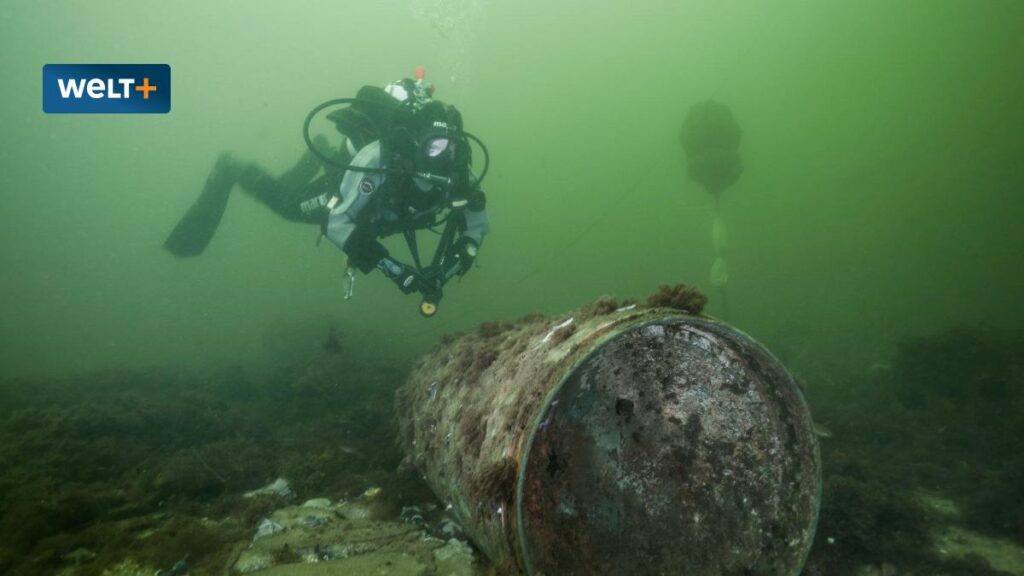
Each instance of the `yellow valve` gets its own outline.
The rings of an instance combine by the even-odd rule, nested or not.
[[[420,312],[423,316],[427,317],[431,317],[435,314],[437,310],[437,306],[434,302],[424,301],[420,305]]]

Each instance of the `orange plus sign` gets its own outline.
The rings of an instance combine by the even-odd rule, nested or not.
[[[150,91],[156,91],[158,87],[150,85],[148,77],[145,77],[142,85],[134,87],[136,91],[142,91],[144,94],[144,99],[148,100]]]

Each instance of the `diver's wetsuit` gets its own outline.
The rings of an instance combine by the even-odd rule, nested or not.
[[[276,213],[291,221],[314,224],[322,224],[322,216],[304,213],[301,209],[303,201],[322,195],[325,191],[337,190],[342,178],[342,171],[324,164],[307,150],[292,168],[276,178],[256,163],[241,161],[226,152],[219,157],[209,175],[199,196],[166,239],[164,247],[178,257],[197,256],[203,252],[213,238],[224,213],[233,187],[237,184],[249,195],[266,205]],[[339,163],[347,163],[349,155],[341,154],[337,156]],[[318,176],[322,166],[325,172]]]
[[[422,82],[405,79],[384,89],[364,85],[355,99],[343,99],[352,105],[327,116],[347,138],[341,151],[325,156],[326,137],[310,141],[307,127],[318,106],[307,119],[305,129],[310,149],[295,166],[276,179],[255,163],[240,161],[227,154],[220,156],[199,197],[166,240],[165,247],[177,256],[200,255],[214,235],[234,185],[290,221],[320,225],[324,235],[349,256],[348,264],[368,274],[377,267],[405,293],[420,292],[429,306],[421,306],[421,313],[432,315],[447,280],[465,274],[472,266],[481,243],[490,228],[479,180],[471,171],[472,155],[468,138],[479,139],[462,131],[462,116],[455,107],[433,100]],[[433,259],[422,263],[417,245],[416,231],[444,226]],[[402,233],[410,249],[414,267],[392,258],[378,239]]]
[[[276,178],[259,165],[251,162],[238,165],[234,168],[237,172],[236,181],[245,192],[262,203],[281,216],[290,221],[322,225],[323,215],[312,211],[305,211],[301,208],[308,201],[338,190],[344,171],[323,164],[311,153],[307,151],[291,169]],[[338,163],[348,163],[350,158],[346,155],[341,155]],[[322,166],[325,172],[317,176]]]
[[[443,211],[451,206],[450,194],[426,180],[409,176],[359,172],[353,169],[340,170],[323,163],[307,151],[293,167],[276,178],[256,163],[239,161],[229,154],[222,155],[211,172],[200,196],[166,241],[164,246],[180,257],[200,254],[211,239],[225,208],[231,190],[236,183],[246,193],[289,221],[320,225],[326,237],[349,256],[349,264],[366,273],[378,268],[407,292],[424,289],[422,285],[407,283],[413,268],[392,258],[378,239],[397,233],[407,233],[434,226]],[[478,248],[490,228],[483,191],[475,190],[465,196],[466,200],[450,217],[458,235],[448,239],[451,246],[464,246],[468,241]],[[343,151],[337,157],[337,162],[358,167],[381,168],[381,143],[374,141],[360,149],[353,158]],[[433,271],[441,276],[433,285],[438,289],[452,276],[465,273],[474,258],[463,255],[461,261],[448,259],[446,269]]]

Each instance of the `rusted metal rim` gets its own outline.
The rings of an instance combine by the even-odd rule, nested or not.
[[[550,389],[527,429],[516,479],[515,512],[519,559],[528,575],[559,569],[567,573],[605,573],[634,559],[658,558],[661,566],[693,568],[694,574],[715,573],[721,557],[732,566],[755,566],[757,573],[798,574],[806,560],[820,508],[820,463],[803,395],[778,360],[745,333],[709,318],[682,315],[643,322],[623,321],[601,339]],[[562,563],[552,561],[551,550],[541,549],[539,566],[529,538],[538,528],[570,532],[559,544],[561,556],[583,557]],[[616,530],[660,533],[653,541],[613,537]],[[648,371],[620,376],[610,368],[635,365],[639,357]],[[546,454],[531,467],[535,450]],[[726,502],[707,502],[712,493]],[[539,493],[549,497],[538,509]],[[549,510],[564,507],[564,516]],[[636,547],[649,546],[642,554]]]
[[[526,535],[523,528],[525,524],[522,505],[527,466],[536,435],[554,399],[561,391],[566,382],[575,373],[577,369],[591,359],[606,344],[618,338],[623,336],[624,332],[614,332],[596,341],[590,352],[576,362],[565,374],[558,384],[551,389],[543,400],[542,408],[537,410],[536,414],[530,423],[526,440],[522,449],[516,478],[515,501],[515,510],[516,526],[519,557],[528,576],[533,576],[534,572],[527,544]],[[660,320],[636,325],[638,327],[659,322]]]

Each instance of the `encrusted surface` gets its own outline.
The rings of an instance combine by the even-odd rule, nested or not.
[[[636,573],[636,565],[622,573],[619,562],[642,558],[675,567],[688,554],[718,557],[725,552],[736,558],[729,566],[770,566],[721,541],[738,534],[749,540],[736,544],[746,551],[758,546],[786,548],[788,555],[762,549],[762,556],[786,556],[798,564],[809,542],[818,488],[817,454],[805,406],[787,374],[757,344],[722,324],[670,310],[603,306],[556,318],[530,317],[515,324],[485,324],[473,333],[447,341],[423,358],[398,396],[401,434],[405,448],[437,494],[450,505],[480,549],[507,570],[527,569],[524,556],[529,556],[533,574]],[[675,338],[675,324],[722,332],[709,340]],[[700,514],[732,515],[719,520],[722,529],[680,540],[701,525]],[[525,542],[520,542],[515,486],[528,460],[522,496]],[[571,398],[564,395],[599,377],[610,389]],[[578,567],[548,563],[539,548],[580,559]],[[608,534],[629,529],[629,547],[609,547]],[[538,430],[529,458],[523,456],[533,430]],[[779,370],[761,379],[750,375],[750,371]],[[558,523],[576,521],[576,529],[561,530]],[[684,436],[699,425],[694,443]],[[766,568],[751,573],[787,573]],[[796,508],[787,515],[780,511],[789,505]],[[644,344],[625,348],[638,339]]]
[[[797,574],[811,544],[819,490],[819,465],[810,419],[795,385],[782,367],[756,344],[725,325],[693,319],[660,322],[636,328],[603,345],[573,372],[548,406],[529,450],[522,490],[522,534],[531,572],[547,574]]]

